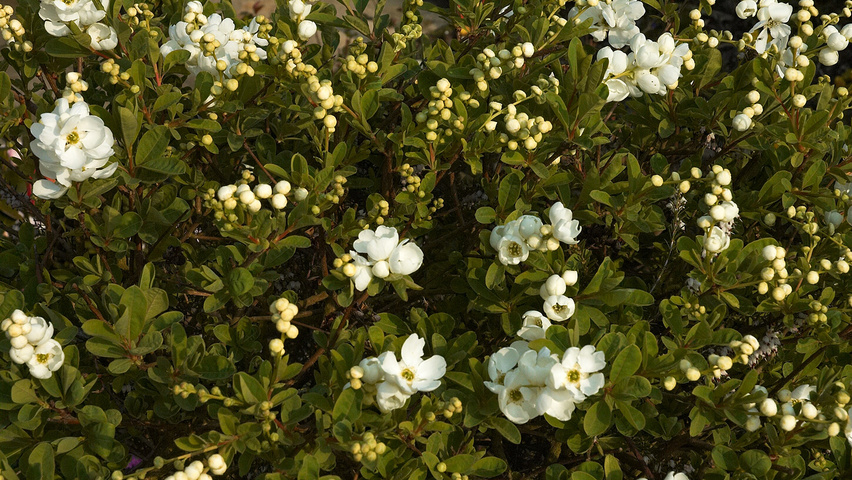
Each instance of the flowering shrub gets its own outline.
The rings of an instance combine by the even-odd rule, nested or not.
[[[23,0],[16,8],[0,6],[3,64],[0,80],[1,141],[0,338],[0,478],[126,478],[405,479],[544,478],[548,480],[850,478],[852,474],[852,284],[848,275],[852,258],[852,132],[844,116],[852,101],[842,75],[852,31],[852,3],[831,7],[808,0],[679,3],[630,0],[455,1],[447,8],[405,0],[397,17],[383,3],[282,1],[270,16],[240,17],[229,2],[109,2],[102,0]],[[423,28],[427,11],[444,19],[438,32]]]

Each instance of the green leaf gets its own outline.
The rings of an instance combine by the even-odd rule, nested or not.
[[[513,170],[501,181],[498,193],[498,201],[500,206],[503,211],[512,210],[521,190],[521,174],[518,170]]]
[[[608,429],[611,423],[612,417],[612,413],[608,404],[603,400],[599,400],[590,407],[584,418],[584,429],[589,436],[595,436],[599,435]]]
[[[162,157],[169,142],[170,136],[169,129],[163,125],[158,125],[146,132],[139,141],[135,154],[135,160],[137,165],[144,165],[145,163]]]
[[[54,451],[50,444],[46,442],[41,442],[31,451],[28,459],[27,478],[37,479],[52,479],[55,475],[55,459]]]
[[[476,462],[471,468],[469,475],[479,476],[480,477],[491,478],[501,474],[507,469],[507,463],[503,460],[496,457],[484,457]]]
[[[141,334],[145,325],[148,305],[146,297],[144,293],[139,287],[134,285],[128,288],[122,295],[119,304],[125,307],[125,310],[115,325],[116,332],[124,338],[131,340],[136,340]]]
[[[644,415],[637,409],[630,404],[630,403],[618,400],[616,404],[621,413],[631,426],[638,430],[642,430],[645,426],[646,422]]]
[[[226,357],[219,355],[207,355],[202,359],[198,368],[196,368],[197,373],[203,378],[210,380],[220,380],[229,378],[235,373],[236,369],[233,363]]]
[[[234,296],[242,295],[250,291],[254,284],[254,278],[250,272],[247,269],[239,267],[230,271],[227,277],[228,287]]]
[[[609,378],[612,383],[615,383],[634,374],[641,366],[642,355],[637,345],[630,345],[620,352],[613,363]]]
[[[505,438],[513,444],[520,444],[522,438],[519,430],[515,424],[505,418],[499,417],[492,417],[488,420],[492,427],[496,430]]]
[[[361,409],[361,402],[363,395],[360,389],[358,390],[349,388],[343,390],[334,405],[332,413],[332,421],[337,422],[345,419],[354,422],[358,419]]]
[[[763,478],[766,473],[771,469],[772,463],[769,457],[765,452],[758,450],[749,450],[740,455],[739,463],[742,469],[754,475],[758,478]]]

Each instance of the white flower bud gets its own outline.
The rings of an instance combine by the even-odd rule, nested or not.
[[[258,184],[254,189],[254,193],[257,197],[261,199],[265,199],[269,198],[272,194],[273,189],[270,185],[266,184]]]
[[[751,126],[752,122],[751,118],[744,114],[739,114],[734,117],[732,124],[733,128],[738,131],[744,131],[748,130]]]
[[[812,403],[808,402],[803,404],[801,410],[802,415],[808,419],[812,419],[816,418],[819,413],[818,410]]]
[[[566,285],[567,286],[572,286],[577,283],[578,279],[578,272],[573,270],[567,270],[562,274],[562,278]]]
[[[760,407],[760,411],[763,415],[771,417],[777,415],[778,409],[776,402],[772,399],[768,398],[761,403]]]
[[[780,425],[781,429],[785,431],[791,431],[796,428],[797,421],[795,417],[791,415],[785,415],[781,417]]]

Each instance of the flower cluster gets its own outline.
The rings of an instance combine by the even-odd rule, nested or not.
[[[782,301],[793,292],[792,286],[788,282],[789,274],[787,270],[787,264],[785,258],[788,252],[782,247],[778,246],[768,245],[762,249],[762,257],[771,264],[761,270],[761,277],[762,281],[758,284],[758,292],[762,294],[769,293],[771,281],[776,285],[772,289],[772,297],[777,301]]]
[[[90,88],[88,82],[84,81],[79,73],[75,72],[68,72],[66,75],[66,85],[62,92],[62,98],[66,99],[70,105],[80,101],[84,101],[81,93],[86,91]]]
[[[45,21],[45,29],[50,35],[59,37],[73,34],[67,24],[74,24],[78,29],[83,30],[103,19],[110,4],[109,0],[101,0],[103,10],[99,9],[93,0],[41,0],[39,11],[39,17]]]
[[[532,117],[524,112],[519,112],[515,104],[511,104],[506,107],[506,113],[503,118],[506,133],[501,133],[500,138],[501,143],[505,143],[510,151],[517,150],[521,144],[528,150],[534,150],[542,140],[544,135],[551,131],[553,127],[551,121],[545,120],[542,116]],[[496,124],[493,120],[485,124],[488,131],[496,128]],[[526,98],[524,92],[518,90],[516,97]],[[502,107],[498,102],[491,102],[492,108]]]
[[[488,369],[490,380],[484,382],[486,387],[498,396],[499,407],[505,416],[514,423],[522,424],[537,416],[547,414],[564,422],[570,419],[576,404],[597,393],[605,383],[604,374],[599,372],[606,366],[604,353],[596,350],[594,346],[588,345],[581,348],[573,347],[566,350],[561,359],[544,346],[538,351],[532,350],[526,341],[515,341],[511,346],[502,348],[489,358]]]
[[[761,425],[760,415],[776,421],[781,430],[789,432],[799,428],[812,427],[818,431],[824,431],[830,436],[838,436],[841,431],[841,422],[847,422],[844,430],[851,444],[850,429],[852,422],[849,417],[852,412],[845,410],[850,398],[842,381],[829,386],[828,390],[833,389],[837,392],[833,395],[818,395],[816,387],[807,384],[801,385],[792,390],[782,388],[773,399],[765,387],[759,386],[754,387],[752,394],[764,395],[764,399],[758,402],[745,405],[749,410],[749,417],[744,427],[749,431],[757,431]]]
[[[211,475],[223,475],[226,471],[228,467],[223,457],[219,454],[215,454],[207,458],[207,466],[205,467],[204,462],[198,460],[194,461],[180,470],[166,477],[165,480],[212,480]]]
[[[0,324],[0,330],[4,331],[11,344],[9,353],[11,360],[15,363],[28,366],[31,375],[36,378],[47,379],[62,366],[65,356],[61,346],[57,341],[53,339],[54,329],[53,325],[41,317],[30,317],[20,310],[15,310],[9,318],[3,320]]]
[[[536,50],[533,44],[529,42],[515,45],[511,51],[505,48],[497,50],[496,46],[492,45],[486,48],[476,56],[476,66],[469,71],[477,85],[477,89],[481,92],[486,92],[489,88],[487,79],[495,80],[500,78],[503,74],[515,69],[519,69],[523,67],[526,59],[530,58],[534,55]]]
[[[454,132],[461,132],[464,128],[465,118],[458,116],[452,109],[455,101],[451,98],[453,91],[450,81],[442,77],[435,85],[429,88],[432,97],[427,106],[427,110],[418,113],[416,119],[419,123],[424,124],[427,132],[425,137],[427,141],[437,141],[440,136],[442,143],[444,136],[452,136]],[[470,100],[469,93],[464,97]]]
[[[287,196],[291,195],[291,183],[286,180],[282,180],[273,185],[258,182],[253,188],[248,184],[255,179],[250,170],[244,170],[242,174],[243,178],[236,184],[225,185],[216,190],[210,189],[202,195],[206,207],[214,209],[214,219],[227,222],[224,229],[229,230],[243,219],[245,214],[254,214],[259,212],[263,207],[261,200],[267,200],[272,208],[277,211],[283,210],[288,204]],[[202,144],[206,140],[202,138]],[[292,195],[296,196],[295,190]]]
[[[284,338],[293,339],[297,338],[299,331],[297,327],[291,323],[298,313],[298,306],[294,303],[290,302],[288,298],[281,297],[270,305],[271,320],[275,325],[277,331],[282,335],[281,338],[276,338],[269,341],[269,348],[273,355],[279,356],[284,355]]]
[[[418,22],[413,24],[405,24],[400,27],[400,31],[392,33],[392,39],[394,47],[394,52],[398,52],[406,48],[409,42],[415,41],[421,37],[423,32],[422,27]],[[415,0],[422,5],[422,0]],[[411,4],[415,2],[405,2]]]
[[[329,134],[334,133],[336,129],[337,122],[337,118],[328,111],[340,111],[343,104],[343,98],[340,94],[335,94],[330,80],[326,79],[321,80],[315,75],[308,76],[308,87],[313,97],[313,103],[317,105],[314,109],[314,117],[319,120],[323,120],[323,123]]]
[[[388,412],[402,407],[410,396],[418,392],[430,392],[438,388],[445,373],[447,364],[443,356],[437,355],[424,359],[425,340],[412,333],[402,345],[399,361],[393,351],[384,352],[378,357],[369,357],[362,360],[358,365],[351,368],[348,373],[350,380],[349,386],[356,389],[363,388],[369,399],[375,402],[382,412]]]
[[[732,179],[730,171],[719,165],[714,165],[705,178],[710,181],[710,191],[704,197],[704,202],[709,208],[709,214],[701,217],[697,220],[698,226],[704,230],[703,245],[706,253],[717,254],[727,249],[730,243],[730,235],[733,228],[733,223],[739,216],[739,208],[733,201],[730,187]]]
[[[350,72],[357,77],[361,79],[366,78],[367,73],[376,73],[378,70],[378,65],[375,61],[371,61],[367,53],[367,46],[362,37],[357,37],[353,45],[349,46],[349,53],[341,65],[344,70]]]
[[[340,257],[340,267],[345,275],[354,281],[356,290],[362,291],[366,289],[374,277],[384,279],[393,275],[410,275],[419,269],[423,261],[423,252],[416,244],[408,240],[399,241],[399,234],[395,228],[380,225],[376,230],[366,229],[360,232],[358,238],[353,245],[354,251]]]
[[[290,0],[288,5],[291,19],[292,20],[297,23],[297,34],[301,40],[308,40],[316,34],[317,26],[314,22],[306,19],[310,13],[312,8],[311,4],[307,4],[300,0]]]
[[[695,64],[688,44],[684,43],[677,44],[670,33],[664,33],[655,41],[647,40],[643,34],[637,34],[629,42],[631,52],[627,54],[620,50],[614,50],[610,47],[605,47],[598,51],[597,60],[608,59],[608,65],[604,81],[609,89],[608,102],[625,100],[628,96],[641,97],[644,93],[663,95],[670,89],[676,88],[681,75],[681,67],[692,70]]]
[[[14,11],[13,7],[7,5],[5,6],[0,5],[0,35],[6,41],[14,45],[15,49],[19,51],[30,52],[33,48],[32,41],[24,40],[24,36],[26,32],[20,20],[13,17]]]
[[[173,51],[186,50],[191,54],[186,63],[186,68],[194,74],[204,71],[216,76],[220,74],[227,78],[244,74],[253,76],[254,71],[249,62],[258,62],[267,58],[267,52],[262,48],[269,44],[268,39],[259,35],[260,25],[257,19],[253,19],[250,25],[236,30],[233,19],[223,18],[221,14],[204,15],[202,3],[192,0],[186,5],[183,20],[169,27],[169,40],[159,48],[162,56],[166,56]],[[224,84],[229,90],[236,90],[238,83],[229,81]]]
[[[613,48],[620,48],[628,44],[633,37],[641,32],[635,22],[644,16],[645,10],[643,3],[638,0],[613,0],[609,1],[587,0],[579,0],[569,13],[570,17],[574,18],[576,23],[581,23],[592,18],[592,35],[599,43],[607,39]]]
[[[385,443],[377,441],[374,434],[371,432],[365,432],[362,438],[362,442],[354,442],[350,448],[354,460],[359,462],[364,461],[372,462],[377,460],[378,456],[384,454],[387,450],[387,446]]]
[[[302,51],[298,48],[299,44],[294,40],[287,40],[281,43],[277,52],[279,56],[271,58],[271,63],[276,64],[283,64],[287,73],[296,77],[303,76],[309,78],[316,75],[317,70],[313,65],[303,62],[302,57]]]
[[[747,131],[752,125],[752,117],[763,114],[763,107],[760,101],[760,94],[757,90],[753,90],[748,93],[746,97],[751,106],[744,108],[742,112],[733,117],[732,124],[733,128],[737,131]]]
[[[526,311],[523,316],[523,325],[516,335],[528,341],[544,338],[547,330],[554,322],[562,322],[572,317],[576,309],[574,300],[566,295],[567,287],[575,285],[577,281],[577,271],[567,270],[562,275],[552,274],[540,288],[540,295],[544,302],[543,308],[544,313],[534,310]]]
[[[495,227],[492,231],[490,237],[490,244],[498,253],[498,260],[505,265],[517,265],[526,260],[531,250],[552,251],[559,249],[560,242],[570,245],[579,243],[576,238],[582,230],[570,209],[565,208],[561,202],[557,202],[550,209],[549,216],[552,223],[546,225],[537,217],[533,215],[524,215],[503,225]]]
[[[64,195],[73,182],[80,182],[90,178],[109,178],[117,168],[117,162],[103,168],[113,154],[114,138],[111,130],[106,127],[102,119],[90,114],[88,103],[78,100],[71,106],[66,99],[60,97],[53,112],[41,114],[39,122],[33,124],[30,130],[35,138],[31,145],[32,151],[39,159],[39,169],[44,176],[55,179],[55,183],[45,179],[36,181],[33,186],[33,192],[36,196],[47,199],[55,199]]]

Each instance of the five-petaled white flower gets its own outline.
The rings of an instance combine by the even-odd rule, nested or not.
[[[394,352],[385,352],[379,358],[386,382],[390,382],[396,385],[403,394],[410,395],[418,391],[427,392],[434,390],[440,386],[440,380],[446,372],[446,361],[442,356],[436,355],[423,360],[425,341],[416,334],[412,334],[405,341],[401,350],[401,361],[397,360]]]
[[[383,261],[388,259],[393,251],[399,243],[399,235],[396,229],[382,225],[375,230],[367,229],[360,232],[353,245],[355,250],[360,253],[368,255],[369,259],[373,262]]]
[[[545,300],[543,308],[544,312],[551,321],[560,322],[567,320],[575,313],[575,304],[574,300],[563,295],[552,295]]]
[[[524,261],[528,258],[530,251],[525,241],[521,237],[513,235],[501,237],[498,249],[498,259],[505,265],[516,265]]]
[[[352,262],[355,267],[355,272],[352,277],[355,287],[358,291],[364,291],[369,285],[373,278],[372,267],[372,263],[365,257],[360,255],[354,251],[350,251],[350,255],[352,258]]]
[[[44,177],[54,178],[56,183],[45,180],[38,180],[33,186],[33,193],[42,198],[58,198],[64,194],[73,182],[79,182],[91,178],[105,178],[111,176],[117,168],[117,162],[103,168],[113,154],[114,137],[111,131],[99,117],[90,115],[88,104],[78,101],[71,107],[66,99],[59,99],[53,112],[41,114],[39,122],[32,125],[31,131],[35,138],[31,145],[32,151],[40,159],[39,168]]]
[[[755,42],[755,50],[759,53],[764,53],[772,45],[776,45],[781,52],[786,48],[788,40],[791,34],[791,27],[787,24],[793,11],[793,6],[785,3],[772,3],[766,6],[762,6],[757,12],[757,16],[759,21],[750,31],[753,32],[760,29]]]
[[[498,403],[501,410],[508,419],[517,424],[523,424],[527,422],[538,415],[538,411],[536,407],[536,400],[539,394],[540,388],[529,385],[528,380],[520,370],[513,370],[505,375],[503,386],[499,387],[498,396]]]
[[[545,334],[547,330],[552,324],[550,320],[545,315],[540,312],[531,310],[524,313],[523,316],[523,326],[518,330],[517,335],[528,341],[532,341],[538,339],[545,338]]]
[[[403,275],[408,275],[413,273],[421,267],[423,260],[423,251],[415,244],[407,240],[403,240],[391,253],[388,259],[389,268],[391,273]]]
[[[31,375],[36,378],[43,379],[50,378],[53,372],[57,371],[63,364],[65,356],[61,346],[56,340],[50,339],[38,346],[33,353],[32,357],[27,362]]]
[[[587,345],[581,348],[572,347],[565,351],[561,362],[554,365],[551,370],[547,382],[548,387],[555,389],[566,389],[572,392],[577,401],[582,401],[588,396],[596,394],[603,386],[605,381],[604,376],[600,371],[606,364],[604,352],[596,351],[595,346]]]

